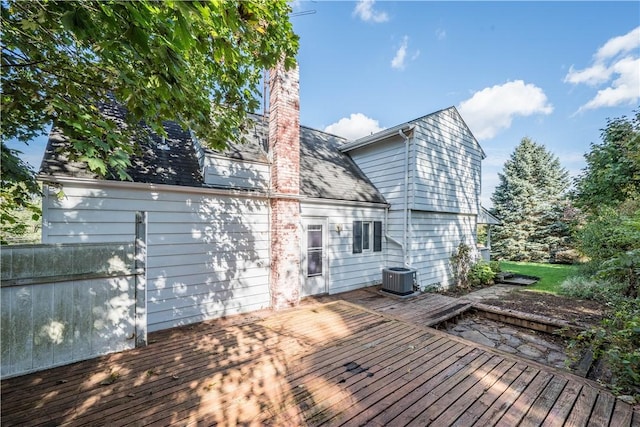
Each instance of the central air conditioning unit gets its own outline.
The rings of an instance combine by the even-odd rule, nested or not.
[[[402,267],[390,267],[383,270],[382,290],[388,292],[399,295],[408,295],[413,293],[413,288],[416,277],[416,270],[414,269]]]

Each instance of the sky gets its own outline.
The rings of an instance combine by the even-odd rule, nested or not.
[[[403,123],[451,106],[456,107],[487,155],[482,166],[482,205],[492,207],[490,197],[499,181],[498,174],[523,137],[528,137],[547,148],[574,177],[585,167],[584,156],[592,143],[599,143],[608,118],[631,117],[640,105],[640,2],[486,2],[370,1],[351,2],[296,1],[291,20],[300,39],[300,104],[302,124],[349,138],[355,138]]]
[[[640,2],[529,2],[333,1],[298,1],[293,2],[292,24],[300,39],[299,63],[301,124],[353,139],[412,120],[451,106],[456,107],[487,155],[482,166],[482,205],[492,207],[490,199],[504,164],[524,136],[548,148],[574,177],[585,167],[584,156],[591,144],[601,142],[600,136],[608,118],[629,117],[640,107]],[[27,146],[11,144],[25,153],[21,156],[37,169],[42,157],[46,138],[38,138]]]

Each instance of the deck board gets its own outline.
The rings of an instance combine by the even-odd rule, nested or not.
[[[456,299],[435,295],[406,300],[386,297],[361,289],[345,301],[307,302],[297,309],[240,316],[152,333],[149,346],[1,381],[1,425],[142,425],[236,424],[275,425],[458,425],[563,425],[591,425],[634,426],[640,415],[592,382],[561,371],[541,366],[426,327],[425,323],[460,303]]]

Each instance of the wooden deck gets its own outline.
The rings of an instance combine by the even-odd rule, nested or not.
[[[346,425],[487,426],[496,425],[639,426],[640,414],[590,381],[528,361],[521,360],[423,326],[458,304],[455,299],[429,299],[401,300],[377,297],[375,293],[363,291],[348,295],[349,301],[306,301],[301,307],[277,313],[261,312],[150,334],[150,346],[2,381],[1,425],[292,425]]]
[[[348,301],[366,308],[392,317],[397,319],[424,326],[432,326],[467,310],[472,306],[473,302],[432,293],[421,294],[415,297],[405,298],[378,291],[380,286],[374,286],[336,295],[315,297],[308,299],[313,302],[329,302],[339,300]]]

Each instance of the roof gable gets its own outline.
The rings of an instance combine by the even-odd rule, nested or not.
[[[437,115],[448,114],[453,115],[460,126],[462,131],[468,134],[474,142],[477,148],[481,152],[483,160],[486,156],[481,146],[456,108],[453,106],[437,111],[380,131],[376,133],[345,143],[339,150],[346,152],[366,146],[378,143],[389,138],[391,136],[398,135],[400,131],[406,135],[412,130],[414,125],[419,122]]]

